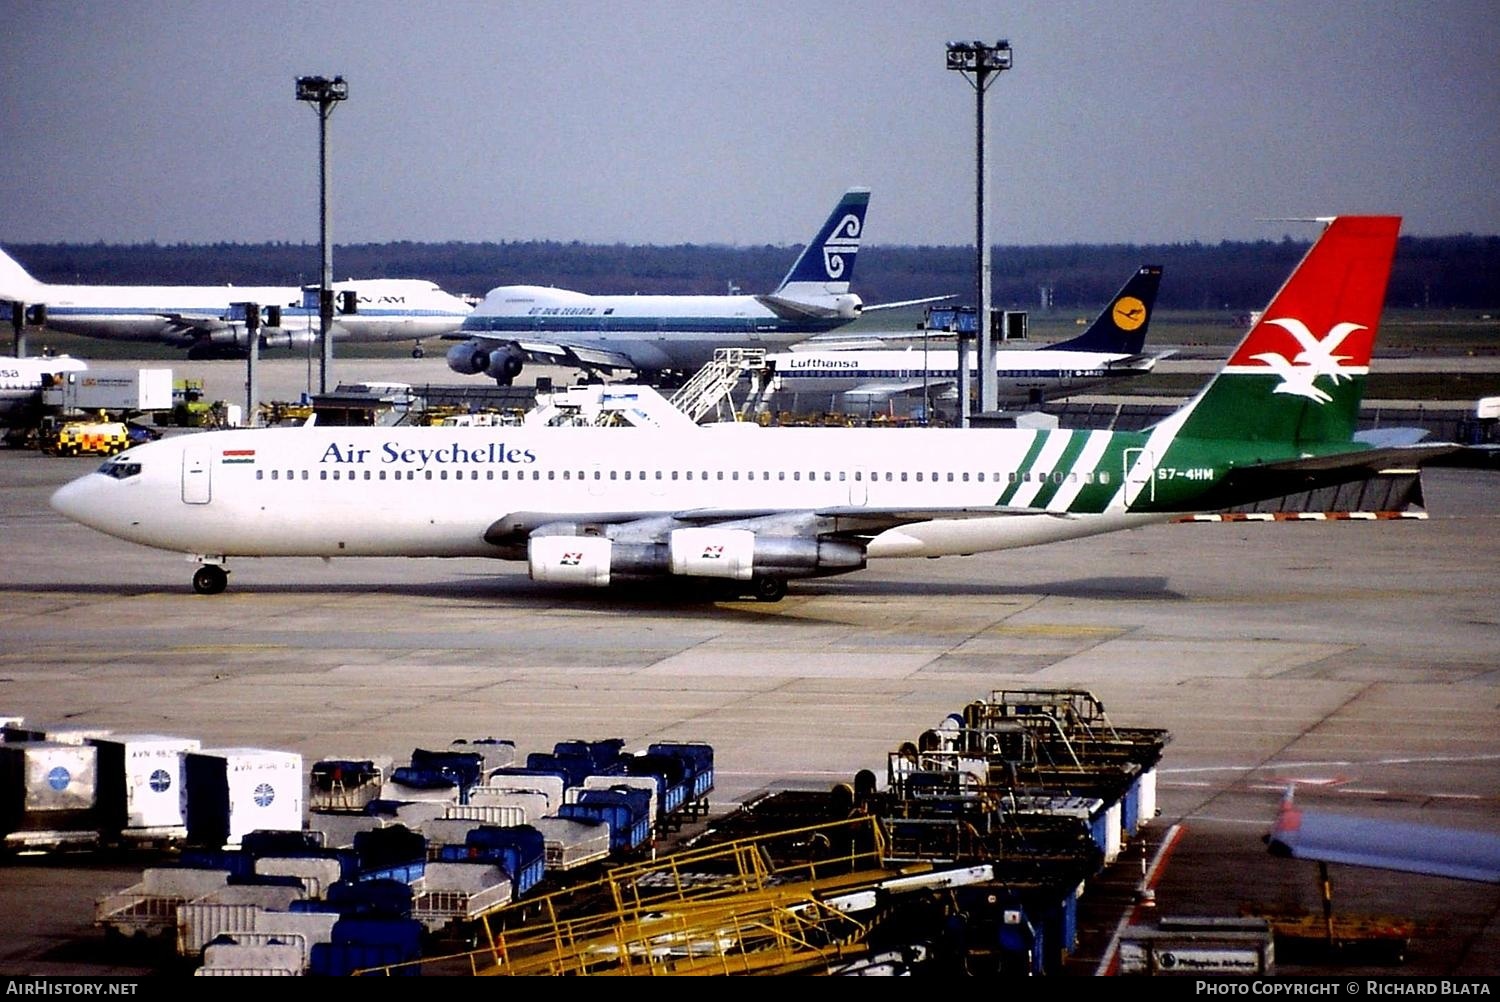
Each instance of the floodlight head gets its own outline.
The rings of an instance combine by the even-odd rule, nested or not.
[[[323,77],[305,76],[296,79],[296,96],[298,100],[324,103],[346,100],[348,95],[348,87],[341,75],[331,80]]]

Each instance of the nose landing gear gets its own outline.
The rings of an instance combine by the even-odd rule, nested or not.
[[[215,564],[207,564],[200,567],[194,574],[192,578],[192,585],[195,592],[201,595],[215,595],[223,592],[227,586],[227,573],[222,566]]]

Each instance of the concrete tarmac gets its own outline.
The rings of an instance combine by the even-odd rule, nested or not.
[[[1500,473],[1429,470],[1426,520],[1173,524],[1024,550],[941,560],[887,560],[849,576],[796,583],[782,603],[718,602],[682,589],[576,591],[531,583],[523,565],[479,560],[233,559],[228,592],[209,598],[191,592],[192,562],[111,539],[65,521],[45,503],[54,487],[98,464],[0,449],[0,716],[199,738],[205,746],[273,748],[321,757],[407,756],[412,749],[489,736],[512,739],[520,751],[547,750],[558,740],[622,737],[632,749],[657,740],[706,740],[716,749],[715,814],[770,788],[823,789],[868,768],[884,779],[887,754],[969,702],[1002,688],[1069,687],[1093,691],[1118,726],[1165,727],[1174,735],[1160,768],[1159,815],[1118,866],[1139,870],[1168,832],[1180,835],[1155,887],[1158,915],[1234,915],[1245,909],[1320,909],[1316,864],[1269,857],[1262,841],[1285,785],[1297,781],[1299,804],[1371,817],[1500,832]],[[138,880],[141,861],[67,856],[9,860],[0,872],[0,974],[146,974],[156,969],[140,954],[108,947],[92,924],[95,899]],[[1496,886],[1334,866],[1334,912],[1405,916],[1418,924],[1402,975],[1500,975],[1500,892]],[[1104,940],[1090,938],[1071,966],[1086,974],[1109,960]],[[1281,967],[1285,973],[1373,973],[1359,966]]]

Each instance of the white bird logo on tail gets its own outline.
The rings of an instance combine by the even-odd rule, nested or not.
[[[1279,318],[1264,322],[1281,327],[1293,336],[1302,349],[1290,360],[1280,353],[1264,352],[1251,356],[1272,368],[1284,380],[1272,392],[1304,396],[1320,404],[1331,401],[1331,396],[1314,385],[1314,379],[1325,374],[1336,384],[1352,375],[1342,364],[1354,356],[1333,354],[1352,332],[1366,329],[1365,325],[1348,322],[1335,324],[1323,338],[1316,337],[1302,321],[1294,318]]]

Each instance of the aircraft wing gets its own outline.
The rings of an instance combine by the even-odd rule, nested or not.
[[[234,325],[220,316],[169,313],[161,315],[168,325],[165,332],[167,336],[200,336],[216,331],[228,329]]]
[[[840,506],[799,511],[775,509],[698,509],[654,512],[610,511],[574,513],[552,512],[513,512],[493,522],[484,535],[486,542],[503,547],[522,546],[532,534],[577,534],[586,527],[597,533],[633,540],[660,540],[673,529],[691,527],[741,528],[779,536],[795,535],[811,538],[869,539],[891,528],[928,521],[1006,517],[1073,517],[1039,509],[999,506],[972,508],[876,508],[860,506]]]
[[[1337,814],[1304,811],[1295,805],[1291,788],[1283,798],[1275,824],[1265,840],[1272,855],[1332,863],[1339,863],[1500,884],[1500,834],[1432,825],[1424,825]]]
[[[637,367],[628,355],[601,347],[596,343],[564,339],[540,340],[528,337],[523,333],[456,331],[443,335],[443,340],[474,341],[493,344],[497,348],[503,345],[512,345],[533,362],[589,369],[614,369],[633,370]]]
[[[924,384],[920,379],[902,381],[890,380],[886,381],[863,383],[842,392],[847,396],[853,396],[876,399],[885,399],[891,396],[922,392]],[[952,385],[952,380],[942,379],[929,379],[925,385],[928,391],[936,393],[940,393]]]

